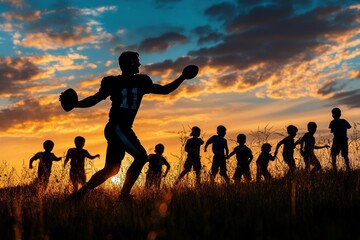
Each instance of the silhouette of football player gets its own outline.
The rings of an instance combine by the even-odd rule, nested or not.
[[[190,79],[194,76],[187,71],[183,71],[179,77],[166,85],[155,84],[148,75],[143,74],[139,74],[140,61],[138,52],[126,51],[120,55],[118,61],[122,74],[115,76],[107,76],[102,79],[99,91],[93,95],[79,101],[74,108],[88,108],[95,105],[109,96],[112,104],[109,114],[109,120],[105,128],[104,133],[107,143],[106,159],[104,168],[95,173],[83,187],[69,197],[77,199],[82,197],[85,193],[101,184],[109,178],[117,174],[120,168],[121,164],[126,152],[131,155],[134,159],[127,171],[124,183],[119,196],[119,201],[132,199],[130,192],[148,158],[147,152],[140,142],[132,128],[133,124],[141,103],[142,99],[145,94],[169,94],[178,88],[185,79]]]

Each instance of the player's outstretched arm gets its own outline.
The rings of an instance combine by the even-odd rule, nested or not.
[[[150,89],[150,93],[157,94],[168,94],[172,92],[178,88],[185,79],[186,78],[182,75],[179,76],[179,77],[170,83],[167,84],[162,86],[163,85],[156,84],[152,84],[151,88]]]
[[[91,107],[95,105],[104,99],[105,99],[101,92],[98,92],[92,96],[90,96],[79,101],[77,103],[75,106],[77,108],[86,108]]]

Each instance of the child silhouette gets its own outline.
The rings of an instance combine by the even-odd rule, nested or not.
[[[316,156],[314,152],[314,149],[328,148],[330,147],[327,145],[321,146],[315,145],[315,140],[314,133],[316,132],[317,128],[317,124],[314,122],[309,122],[307,126],[308,132],[304,134],[304,135],[301,139],[301,144],[300,151],[305,163],[305,169],[307,172],[310,171],[310,164],[311,166],[312,164],[313,168],[311,171],[313,173],[322,169],[320,162]]]
[[[54,146],[54,142],[50,140],[46,140],[43,144],[44,152],[38,152],[31,158],[30,159],[29,164],[29,168],[33,170],[33,166],[32,163],[36,160],[40,160],[38,167],[37,175],[38,175],[36,180],[35,181],[35,186],[40,190],[45,191],[47,188],[52,168],[52,162],[55,161],[59,161],[63,158],[59,157],[56,157],[52,151]]]
[[[268,143],[264,143],[261,148],[261,152],[257,159],[256,163],[257,167],[256,181],[259,182],[261,181],[261,176],[264,176],[266,182],[268,182],[270,181],[272,177],[269,171],[268,172],[268,167],[269,161],[274,161],[275,159],[275,157],[270,154],[272,146]]]
[[[201,131],[199,127],[195,126],[193,126],[190,135],[191,136],[193,137],[191,138],[186,141],[185,148],[185,152],[187,152],[187,158],[184,164],[184,169],[180,174],[178,178],[173,185],[177,185],[182,178],[188,173],[190,172],[192,167],[195,172],[196,176],[196,182],[198,186],[201,183],[200,178],[201,165],[200,158],[200,146],[205,142],[200,138],[200,133]]]
[[[344,159],[345,164],[347,172],[351,170],[349,161],[348,152],[348,144],[347,129],[351,129],[351,126],[347,120],[339,118],[341,117],[341,110],[338,108],[333,108],[332,111],[333,120],[330,122],[329,127],[331,130],[332,135],[333,133],[333,142],[331,150],[332,162],[333,169],[336,173],[337,169],[336,160],[337,156],[341,153],[341,155]]]
[[[153,186],[154,186],[159,189],[160,189],[161,182],[161,178],[166,176],[168,173],[170,169],[170,165],[166,159],[163,155],[164,149],[164,145],[162,144],[157,144],[155,147],[155,154],[150,154],[148,158],[149,163],[149,167],[146,176],[146,180],[145,185],[147,189]],[[166,169],[164,173],[162,173],[162,166],[165,165]]]
[[[282,154],[284,162],[288,165],[289,169],[287,173],[288,176],[293,176],[295,172],[296,168],[296,166],[294,156],[294,150],[296,146],[296,145],[300,143],[300,140],[294,141],[294,139],[298,131],[297,127],[293,125],[288,125],[287,130],[288,136],[282,139],[276,146],[276,148],[274,154],[275,159],[276,157],[279,149],[282,144],[283,146],[283,150]]]
[[[207,140],[204,149],[205,153],[207,150],[208,145],[212,144],[212,151],[214,155],[213,158],[212,166],[211,167],[210,180],[213,184],[216,176],[220,168],[220,174],[224,179],[226,183],[230,183],[230,180],[227,174],[226,161],[226,159],[229,153],[228,144],[227,146],[227,141],[225,138],[226,132],[226,128],[221,125],[217,127],[217,135],[214,135]]]
[[[94,159],[97,157],[99,158],[101,156],[98,154],[94,155],[94,156],[90,154],[87,150],[83,148],[85,144],[85,138],[81,136],[77,136],[76,138],[75,136],[74,142],[76,147],[68,149],[64,163],[64,169],[69,159],[70,161],[70,179],[72,183],[73,187],[73,191],[74,191],[78,190],[79,184],[83,185],[86,183],[85,162],[85,158]]]
[[[229,154],[227,158],[229,158],[235,154],[236,154],[237,164],[237,165],[233,178],[236,184],[241,182],[242,174],[247,182],[251,182],[250,163],[251,163],[253,159],[253,155],[251,149],[246,146],[246,135],[244,134],[238,134],[237,138],[238,146],[235,147],[233,151]]]

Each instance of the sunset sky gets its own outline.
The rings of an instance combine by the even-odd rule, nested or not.
[[[343,117],[353,125],[360,122],[360,6],[359,1],[311,0],[296,1],[286,0],[236,0],[230,1],[158,0],[86,1],[64,0],[54,1],[0,0],[0,161],[18,167],[25,163],[37,152],[42,150],[42,142],[47,139],[55,141],[54,154],[62,157],[69,148],[74,146],[73,139],[79,134],[86,138],[85,148],[92,154],[100,153],[101,158],[94,160],[98,169],[104,166],[106,143],[103,132],[111,102],[108,98],[94,107],[86,109],[76,109],[67,113],[61,109],[58,99],[60,93],[70,87],[77,91],[80,99],[93,94],[98,90],[102,77],[120,74],[117,59],[121,51],[130,50],[139,52],[142,65],[139,72],[148,74],[156,83],[164,84],[176,78],[187,64],[197,64],[201,70],[195,79],[184,82],[176,92],[166,96],[146,95],[134,124],[134,129],[146,149],[151,153],[158,142],[165,145],[165,155],[173,166],[177,165],[177,157],[181,152],[181,130],[189,131],[192,126],[200,126],[204,140],[216,133],[216,125],[226,125],[230,149],[236,146],[235,140],[238,133],[248,134],[248,142],[252,141],[251,133],[268,128],[283,135],[288,124],[298,125],[300,135],[306,131],[306,124],[310,121],[318,122],[318,136],[331,137],[327,124],[332,120],[331,109],[336,106],[342,109]],[[268,140],[275,143],[279,136],[273,133]]]

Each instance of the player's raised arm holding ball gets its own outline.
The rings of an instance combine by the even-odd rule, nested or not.
[[[185,79],[192,79],[198,74],[198,67],[194,65],[190,65],[185,67],[181,75],[176,79],[165,85],[154,84],[149,76],[144,74],[139,74],[139,69],[140,65],[139,54],[135,52],[125,51],[119,57],[119,64],[122,74],[115,76],[107,76],[102,79],[99,91],[93,95],[78,101],[72,92],[68,98],[66,91],[60,95],[60,100],[65,111],[69,111],[73,108],[87,108],[95,105],[110,96],[112,104],[109,114],[109,121],[105,128],[105,137],[108,143],[107,147],[106,160],[104,168],[94,174],[88,182],[78,191],[72,194],[70,198],[80,199],[85,193],[98,186],[111,177],[117,174],[120,168],[122,160],[126,152],[133,156],[134,160],[126,173],[124,184],[119,197],[119,200],[131,199],[130,192],[142,169],[147,160],[147,152],[140,142],[132,128],[133,123],[141,103],[143,96],[150,93],[157,94],[169,94],[178,88]]]

